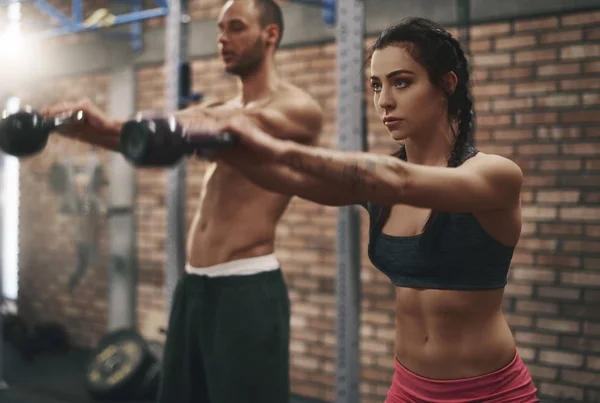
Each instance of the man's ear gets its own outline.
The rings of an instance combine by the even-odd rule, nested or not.
[[[277,24],[270,24],[264,28],[266,36],[265,41],[267,43],[268,43],[274,47],[272,48],[276,48],[278,42],[281,34],[279,27]]]

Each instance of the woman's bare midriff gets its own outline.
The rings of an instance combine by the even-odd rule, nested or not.
[[[515,356],[516,348],[513,336],[503,315],[502,308],[502,300],[503,290],[467,291],[416,289],[396,287],[396,359],[407,369],[426,378],[442,380],[468,378],[482,375],[496,371],[509,364]]]

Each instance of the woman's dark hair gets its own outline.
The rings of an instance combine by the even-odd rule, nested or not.
[[[431,82],[446,93],[448,98],[448,117],[455,137],[453,149],[447,163],[448,167],[456,167],[462,164],[466,158],[472,142],[474,126],[474,115],[471,91],[470,69],[466,56],[458,41],[440,25],[432,21],[422,18],[409,18],[391,26],[383,31],[372,46],[371,53],[367,61],[371,59],[374,52],[385,48],[391,45],[408,44],[407,49],[413,58],[427,70]],[[438,228],[444,223],[444,214],[437,212],[432,212],[425,225],[423,236],[434,234],[438,231],[429,231],[434,226]],[[444,85],[444,76],[451,71],[455,73],[458,79],[454,91],[450,93]],[[378,222],[382,228],[389,215],[389,208],[384,208]],[[394,155],[403,160],[407,160],[406,148],[403,144]],[[459,131],[453,131],[456,123]]]

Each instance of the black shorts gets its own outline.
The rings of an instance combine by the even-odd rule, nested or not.
[[[162,376],[158,399],[158,403],[288,403],[290,396],[289,365],[290,306],[288,293],[281,269],[254,274],[218,277],[210,277],[186,273],[179,281],[175,290],[165,346]]]

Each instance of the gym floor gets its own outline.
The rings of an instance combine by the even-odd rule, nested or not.
[[[2,365],[5,379],[9,386],[8,390],[0,390],[0,402],[7,403],[105,403],[92,400],[89,396],[85,388],[84,368],[90,351],[82,350],[73,350],[67,354],[45,354],[38,356],[31,362],[26,361],[9,343],[5,343],[2,353],[3,359]],[[317,401],[294,397],[290,403],[324,403]],[[140,401],[134,402],[128,401],[128,403],[153,403],[149,401]]]

